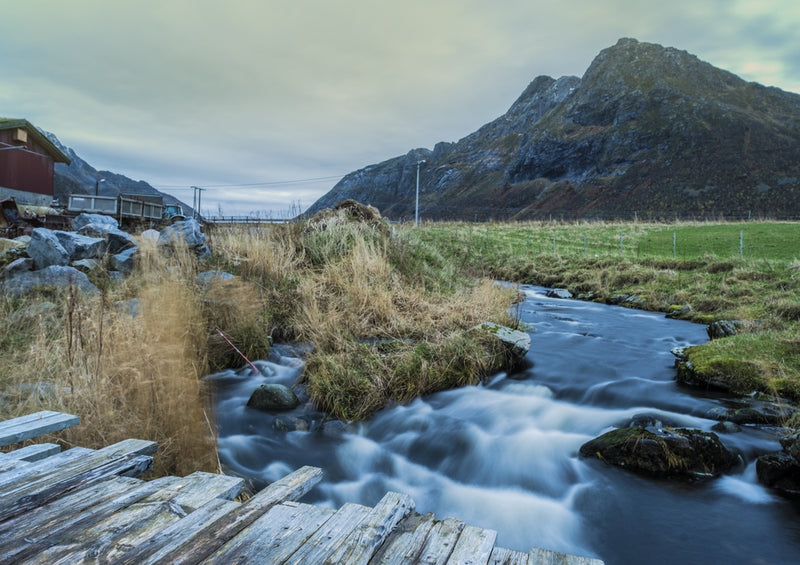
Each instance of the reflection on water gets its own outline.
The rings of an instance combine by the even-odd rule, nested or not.
[[[675,425],[709,429],[715,423],[702,417],[718,400],[693,394],[675,384],[671,348],[705,342],[706,328],[655,314],[590,303],[546,298],[540,288],[526,287],[521,319],[535,330],[528,368],[512,375],[499,374],[486,385],[443,392],[380,412],[370,421],[351,426],[322,425],[323,416],[306,407],[279,416],[283,421],[303,417],[312,431],[275,431],[274,417],[245,407],[252,390],[267,382],[293,385],[302,370],[302,362],[277,346],[269,361],[256,362],[262,374],[254,375],[251,370],[228,371],[209,377],[216,385],[220,459],[229,470],[263,484],[306,464],[324,468],[325,479],[305,500],[336,507],[350,501],[374,506],[388,490],[411,494],[419,512],[433,512],[440,518],[451,516],[498,531],[498,545],[525,551],[534,546],[600,557],[608,563],[791,563],[800,555],[800,523],[796,509],[756,484],[753,459],[759,454],[780,449],[772,433],[749,428],[720,438],[747,461],[731,475],[707,483],[679,484],[647,479],[576,456],[581,444],[643,412]]]

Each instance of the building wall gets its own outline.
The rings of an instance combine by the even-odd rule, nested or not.
[[[53,159],[43,148],[28,138],[28,142],[22,143],[13,140],[14,130],[0,130],[0,148],[10,146],[24,146],[25,149],[0,151],[0,187],[7,189],[31,193],[31,200],[40,200],[44,197],[53,198],[54,164]]]

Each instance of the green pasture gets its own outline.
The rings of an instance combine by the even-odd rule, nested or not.
[[[737,259],[779,261],[791,261],[800,257],[800,223],[791,222],[695,223],[665,224],[633,223],[543,223],[472,224],[456,223],[427,224],[419,229],[419,237],[459,256],[472,260],[499,254],[517,258],[547,254],[566,256],[606,257],[613,256],[634,259],[654,258],[695,259],[713,256],[720,259]]]

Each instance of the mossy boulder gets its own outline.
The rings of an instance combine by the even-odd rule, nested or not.
[[[297,407],[300,403],[300,401],[294,392],[287,387],[279,384],[261,384],[252,394],[246,406],[267,412],[281,412],[291,410]]]
[[[780,439],[783,451],[761,455],[756,462],[756,469],[758,478],[761,483],[776,490],[783,495],[795,498],[800,498],[800,430]]]
[[[610,464],[624,468],[637,473],[660,478],[690,479],[711,477],[716,476],[728,470],[738,462],[738,458],[723,445],[716,434],[695,429],[680,428],[631,426],[610,431],[584,444],[580,449],[580,454],[584,457],[595,457]]]

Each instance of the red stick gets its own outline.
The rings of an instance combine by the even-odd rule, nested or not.
[[[219,328],[215,328],[215,331],[235,350],[251,367],[255,372],[260,374],[259,369],[233,344],[222,332]]]

